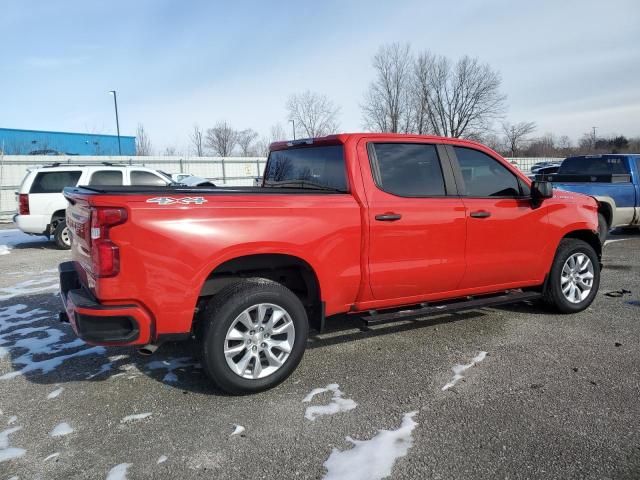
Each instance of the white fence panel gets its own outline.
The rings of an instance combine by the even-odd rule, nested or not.
[[[94,164],[98,165],[104,163],[140,165],[170,173],[187,173],[209,179],[218,185],[237,186],[247,186],[256,184],[256,179],[262,176],[266,162],[265,157],[190,157],[178,156],[174,157],[156,156],[141,157],[97,156],[4,156],[0,155],[0,219],[7,220],[17,209],[17,204],[14,193],[18,188],[26,174],[27,169],[55,163],[66,164]],[[560,158],[518,158],[507,159],[527,174],[535,163],[546,161],[560,161]]]

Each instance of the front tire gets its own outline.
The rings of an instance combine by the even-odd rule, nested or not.
[[[224,288],[208,303],[203,316],[200,343],[202,364],[207,375],[224,391],[233,394],[253,393],[274,387],[286,379],[295,369],[301,360],[305,351],[308,333],[308,320],[304,306],[295,294],[279,283],[261,278],[253,278],[240,281]]]
[[[572,238],[564,238],[559,245],[547,281],[544,293],[544,301],[556,310],[562,313],[575,313],[586,309],[593,301],[597,293],[600,279],[600,264],[597,254],[591,245],[584,241]]]
[[[71,247],[71,239],[69,230],[66,224],[66,220],[60,220],[57,224],[54,231],[54,240],[56,245],[58,249],[65,250],[69,250]]]

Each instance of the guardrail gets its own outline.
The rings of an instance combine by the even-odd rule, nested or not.
[[[244,185],[255,185],[255,179],[261,177],[266,161],[266,157],[196,157],[178,156],[174,157],[156,156],[52,156],[0,155],[0,220],[10,218],[17,208],[15,193],[26,174],[28,169],[56,163],[63,165],[84,164],[121,163],[143,166],[164,171],[168,173],[186,173],[210,179],[216,184],[237,186]],[[531,166],[538,162],[562,160],[557,158],[508,158],[508,160],[527,174],[530,170]]]

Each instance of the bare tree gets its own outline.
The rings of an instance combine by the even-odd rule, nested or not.
[[[165,156],[175,156],[177,155],[177,151],[175,147],[171,146],[167,146],[163,154]]]
[[[197,157],[202,157],[204,153],[204,133],[196,123],[190,136],[190,140],[193,147],[195,153]]]
[[[362,106],[364,123],[366,128],[375,131],[396,133],[403,130],[410,131],[410,126],[407,121],[411,116],[408,110],[411,104],[409,100],[410,90],[410,75],[413,62],[409,44],[392,43],[381,47],[373,59],[373,64],[376,74],[376,79],[370,84]]]
[[[305,137],[315,137],[327,135],[336,132],[339,126],[337,119],[340,109],[331,102],[326,95],[313,92],[308,90],[300,94],[295,94],[290,96],[287,103],[288,119],[294,121],[296,133]]]
[[[136,137],[136,156],[148,156],[152,154],[152,147],[151,142],[142,124],[140,123],[137,128]]]
[[[223,157],[227,157],[231,155],[237,143],[238,137],[238,132],[234,129],[225,121],[216,124],[214,128],[207,129],[205,141],[206,141],[206,146],[212,149],[216,155]]]
[[[256,139],[259,134],[252,129],[246,129],[239,132],[237,136],[237,143],[240,148],[241,155],[245,157],[251,156],[253,143]]]
[[[520,122],[516,124],[511,124],[508,122],[502,122],[502,131],[504,135],[506,145],[508,148],[512,157],[516,157],[522,147],[527,135],[535,131],[536,127],[535,122]]]
[[[493,71],[487,64],[481,64],[478,59],[464,56],[453,65],[446,57],[433,55],[429,52],[423,52],[416,60],[414,70],[413,104],[417,113],[415,118],[421,118],[422,122],[418,129],[421,133],[428,131],[437,135],[453,137],[474,136],[485,131],[495,119],[499,118],[504,114],[506,97],[500,93],[501,78],[498,73]]]
[[[268,156],[271,143],[279,141],[287,140],[287,135],[280,123],[275,123],[277,124],[272,125],[268,137],[262,137],[255,145],[254,149],[258,156]]]

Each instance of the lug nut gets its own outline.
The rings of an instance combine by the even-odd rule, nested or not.
[[[257,351],[257,346],[254,345],[252,348],[252,351],[255,351],[253,352]]]
[[[269,338],[269,334],[267,332],[265,335],[264,333],[264,338]]]
[[[252,329],[249,333],[250,335],[254,335],[255,333],[254,329],[253,331]]]
[[[261,346],[262,348],[266,348],[266,343],[262,343]]]
[[[264,328],[262,327],[258,330],[261,332],[265,331],[264,330]]]

